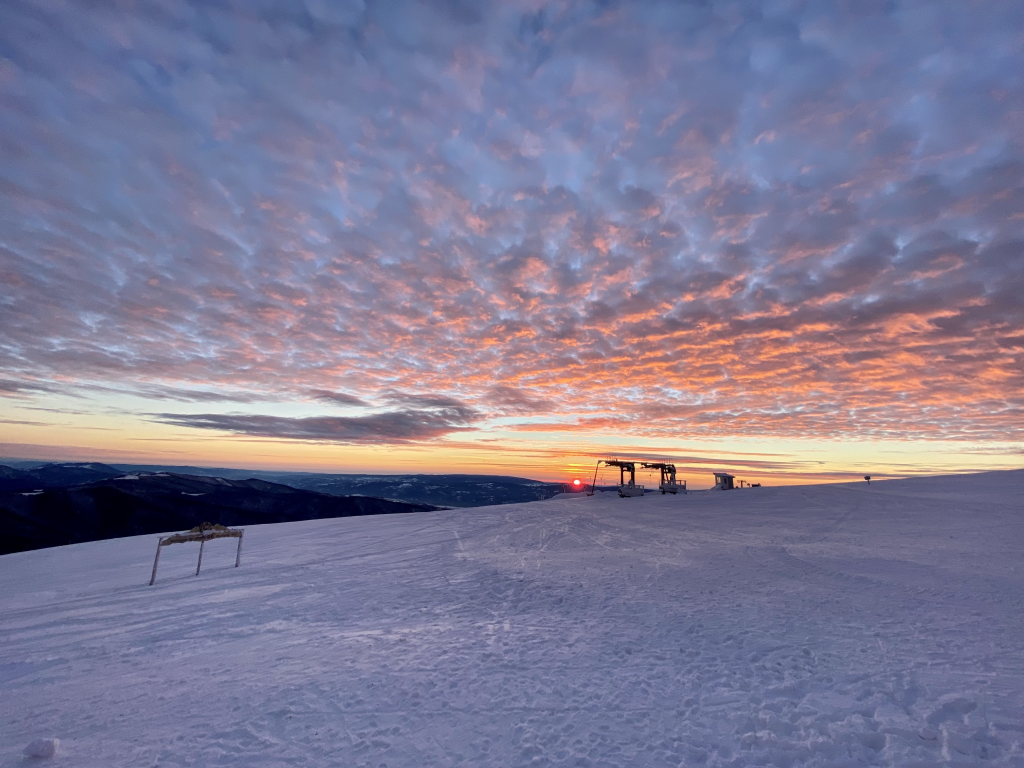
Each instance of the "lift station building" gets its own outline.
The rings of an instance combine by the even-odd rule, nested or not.
[[[715,484],[711,490],[730,490],[735,488],[735,477],[727,472],[722,471],[718,472],[714,472]]]

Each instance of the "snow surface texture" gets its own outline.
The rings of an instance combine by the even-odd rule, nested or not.
[[[156,535],[0,556],[0,766],[24,766],[23,745],[40,736],[60,736],[62,764],[78,766],[414,766],[979,765],[1024,766],[1024,471],[961,477],[619,499],[610,495],[430,513],[336,519],[247,528],[241,569],[233,569],[233,540],[208,542],[201,576],[194,577],[196,546],[166,547],[156,587],[147,587]]]
[[[32,758],[52,758],[57,754],[59,747],[59,739],[37,739],[29,744],[22,753],[27,757]]]

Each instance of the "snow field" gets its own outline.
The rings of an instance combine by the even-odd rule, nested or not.
[[[157,536],[141,537],[0,556],[0,766],[24,766],[23,747],[37,737],[60,737],[58,764],[81,766],[642,766],[967,765],[1024,766],[1024,471],[946,478],[620,499],[609,495],[497,507],[248,527],[240,569],[233,569],[233,540],[207,543],[202,576],[194,577],[196,545],[165,547],[156,586],[147,587]]]

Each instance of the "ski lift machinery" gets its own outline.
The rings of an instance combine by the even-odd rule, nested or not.
[[[601,465],[617,467],[620,469],[620,483],[618,487],[618,492],[620,497],[628,497],[643,496],[645,487],[636,485],[635,480],[636,463],[629,461],[622,461],[614,459],[599,460],[595,468],[594,482],[591,485],[591,489],[588,495],[593,495],[595,491],[596,487],[597,474]],[[627,471],[629,474],[629,479],[628,484],[625,478]]]
[[[647,469],[656,469],[660,471],[660,481],[659,488],[663,494],[670,493],[675,494],[680,491],[684,494],[687,494],[686,482],[684,479],[680,484],[676,478],[676,469],[675,464],[654,462],[653,463],[643,462],[640,467]]]

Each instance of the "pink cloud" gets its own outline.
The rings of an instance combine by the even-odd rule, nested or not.
[[[2,140],[0,276],[0,394],[121,389],[152,399],[303,402],[377,408],[376,415],[271,418],[259,412],[167,416],[195,428],[312,439],[429,440],[507,419],[520,431],[628,429],[638,436],[723,435],[901,437],[1013,441],[1024,427],[1024,210],[1021,53],[1011,38],[1023,21],[1019,3],[995,2],[979,15],[951,2],[942,6],[949,28],[932,29],[904,11],[758,6],[733,18],[698,6],[627,6],[605,11],[581,4],[522,12],[504,4],[384,13],[373,6],[332,16],[286,6],[271,18],[242,8],[175,6],[196,22],[176,25],[155,11],[72,8],[60,15],[26,1],[5,9]],[[395,392],[435,392],[433,404],[398,400]],[[530,421],[536,414],[558,414],[547,426]]]

